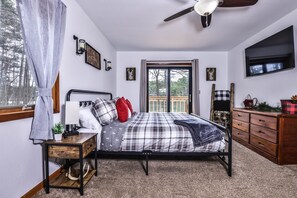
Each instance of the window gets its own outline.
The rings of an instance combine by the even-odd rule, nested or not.
[[[191,94],[192,90],[191,67],[185,67],[171,66],[167,67],[161,66],[149,66],[148,69],[148,103],[148,112],[182,112],[191,113],[192,111]]]
[[[37,93],[36,85],[29,70],[26,58],[19,17],[17,12],[15,0],[6,0],[4,1],[0,1],[0,122],[5,121],[29,117],[32,117],[34,112],[34,104],[36,99]],[[54,109],[55,113],[59,112],[59,79],[58,77],[53,89]]]

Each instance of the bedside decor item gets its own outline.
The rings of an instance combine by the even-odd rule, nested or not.
[[[71,180],[76,181],[78,181],[80,177],[80,170],[79,163],[77,163],[73,165],[68,168],[68,172],[64,175],[67,177]],[[90,165],[87,163],[89,162],[85,162],[83,166],[83,177],[84,179],[87,175],[90,169]]]
[[[256,98],[252,98],[250,94],[248,94],[246,98],[243,102],[245,107],[245,109],[251,109],[257,106],[258,102],[258,99]]]
[[[216,81],[216,68],[206,68],[206,80],[209,81]]]
[[[287,114],[296,115],[297,113],[297,101],[295,100],[281,100],[281,110],[283,114]]]
[[[76,54],[78,55],[82,55],[85,51],[85,47],[86,49],[85,45],[86,43],[84,39],[77,39],[79,38],[75,35],[73,35],[73,39],[76,40]]]
[[[57,142],[58,141],[62,140],[62,135],[64,131],[64,129],[63,125],[59,122],[60,123],[55,124],[53,128],[52,129],[52,130],[54,134],[54,138]]]
[[[77,135],[79,132],[76,131],[76,125],[80,124],[79,123],[79,102],[77,101],[66,101],[65,108],[65,117],[66,133],[64,133],[64,137],[66,137],[72,135]]]
[[[87,43],[86,42],[86,46],[85,61],[86,63],[100,70],[101,70],[101,56],[99,52],[97,51],[91,46]]]
[[[135,81],[136,79],[136,68],[134,67],[132,68],[126,68],[126,80],[129,81]]]
[[[106,61],[108,60],[104,59],[105,65],[105,70],[108,71],[112,69],[111,61]]]

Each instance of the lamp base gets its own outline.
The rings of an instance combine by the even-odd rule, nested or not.
[[[64,139],[65,138],[69,136],[79,135],[79,132],[77,131],[68,131],[64,133],[63,134]]]

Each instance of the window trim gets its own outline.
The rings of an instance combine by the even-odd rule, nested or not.
[[[34,106],[33,109],[26,110],[22,110],[22,107],[14,107],[12,108],[0,108],[0,122],[12,121],[15,120],[33,117],[34,115]],[[53,112],[56,113],[60,113],[60,101],[59,78],[59,74],[54,85],[52,89],[53,107]]]

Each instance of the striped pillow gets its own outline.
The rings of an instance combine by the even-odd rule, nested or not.
[[[92,112],[101,125],[107,125],[113,121],[114,120],[118,118],[118,116],[116,108],[114,101],[110,100],[100,99],[96,99],[92,108]]]

